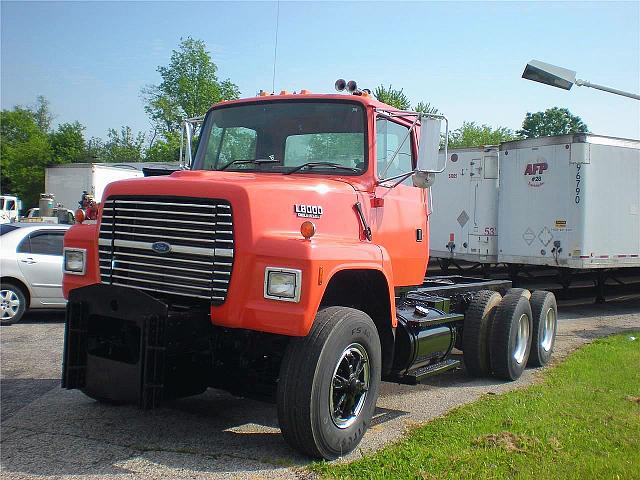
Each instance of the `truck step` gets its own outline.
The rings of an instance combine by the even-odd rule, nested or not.
[[[399,383],[415,385],[427,377],[433,376],[455,368],[461,365],[460,360],[452,359],[446,359],[446,360],[433,364],[410,371],[405,375],[399,379]]]

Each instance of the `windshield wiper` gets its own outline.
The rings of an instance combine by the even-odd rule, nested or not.
[[[332,168],[348,170],[352,172],[360,172],[360,169],[355,168],[346,166],[340,164],[328,162],[308,162],[293,168],[283,174],[288,175],[299,171],[305,168],[322,167],[328,167]]]
[[[226,169],[230,166],[234,164],[244,164],[249,163],[253,164],[272,163],[279,163],[279,160],[272,158],[259,158],[257,159],[249,159],[245,160],[241,159],[232,161],[221,168],[217,169],[217,171],[221,171]]]

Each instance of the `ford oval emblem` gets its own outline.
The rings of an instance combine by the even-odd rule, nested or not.
[[[154,252],[163,254],[171,251],[171,245],[165,242],[154,242],[151,247]]]

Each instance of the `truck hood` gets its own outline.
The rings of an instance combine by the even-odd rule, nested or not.
[[[240,247],[247,242],[256,243],[262,236],[283,236],[301,238],[300,225],[308,219],[316,225],[317,236],[340,237],[347,241],[358,241],[360,237],[360,222],[354,207],[360,195],[351,184],[344,180],[308,175],[285,175],[278,173],[221,172],[215,171],[178,171],[169,176],[128,179],[109,184],[105,191],[103,200],[113,196],[136,196],[208,198],[228,200],[232,206],[236,246]]]

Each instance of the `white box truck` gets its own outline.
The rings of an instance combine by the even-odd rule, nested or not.
[[[119,164],[78,163],[47,167],[45,174],[45,191],[54,195],[56,204],[61,204],[65,207],[75,211],[84,191],[93,195],[97,202],[101,201],[102,195],[106,186],[113,181],[143,176],[142,170],[135,165]]]
[[[453,149],[449,150],[446,170],[432,186],[433,209],[430,218],[430,255],[435,258],[450,260],[454,259],[488,264],[497,262],[498,248],[498,199],[499,177],[499,155],[498,147],[491,147]],[[444,152],[440,152],[440,163],[444,164]]]
[[[507,142],[500,145],[500,185],[498,207],[498,262],[561,267],[576,269],[590,269],[640,266],[640,141],[587,134],[574,134]]]

